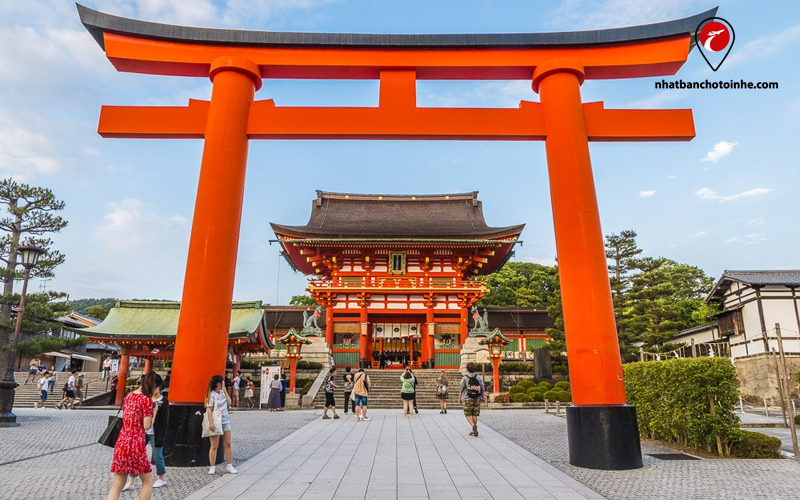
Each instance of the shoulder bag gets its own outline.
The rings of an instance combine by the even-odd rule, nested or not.
[[[108,415],[108,424],[98,440],[98,443],[113,448],[118,440],[118,437],[123,425],[123,418],[119,416],[120,412],[122,409],[122,404],[115,416]]]
[[[213,432],[210,428],[209,421],[207,413],[203,413],[202,429],[202,433],[201,437],[204,438],[212,436],[218,436],[223,434],[222,427],[222,415],[221,411],[216,408],[216,404],[215,403],[212,412],[212,416],[214,424],[214,428]]]

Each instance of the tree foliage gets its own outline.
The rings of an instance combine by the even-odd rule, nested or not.
[[[317,305],[316,300],[311,297],[307,295],[296,295],[291,297],[289,304],[292,305],[302,305],[313,306]]]
[[[104,320],[107,316],[110,310],[115,306],[118,299],[114,298],[90,298],[71,301],[72,310],[74,311],[97,319]]]
[[[23,279],[23,269],[18,268],[18,246],[25,244],[31,244],[44,248],[45,252],[40,258],[38,263],[31,271],[31,277],[38,278],[54,277],[54,268],[63,263],[66,258],[59,251],[52,248],[52,240],[45,235],[59,232],[67,225],[67,221],[56,214],[65,208],[64,202],[56,199],[51,190],[22,183],[18,183],[9,178],[0,181],[0,205],[4,206],[6,212],[0,219],[0,231],[7,233],[0,236],[0,260],[4,265],[0,270],[0,280],[3,284],[3,294],[0,300],[0,314],[3,326],[8,328],[11,317],[11,306],[19,301],[19,297],[14,295],[14,282]]]
[[[65,349],[73,349],[87,344],[87,337],[78,337],[73,339],[69,339],[54,337],[37,337],[29,340],[18,342],[18,353],[22,356],[29,356],[38,355],[43,353]]]
[[[479,302],[479,306],[547,307],[553,296],[559,288],[557,268],[533,263],[517,262],[509,262],[498,271],[488,276],[485,280],[485,285],[489,290]]]

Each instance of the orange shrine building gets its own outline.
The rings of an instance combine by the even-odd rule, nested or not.
[[[519,353],[543,345],[547,337],[543,329],[551,324],[543,309],[516,308],[476,308],[476,303],[488,291],[481,278],[500,269],[511,255],[525,224],[495,228],[487,225],[477,193],[422,195],[373,195],[318,192],[308,222],[305,226],[271,225],[292,268],[310,277],[308,291],[321,307],[305,313],[303,324],[323,335],[336,366],[377,366],[382,352],[392,367],[407,363],[424,368],[458,368],[476,356],[468,340],[483,333],[475,324],[491,313],[490,327],[503,325],[504,335],[516,338],[508,348],[508,358],[520,358]]]

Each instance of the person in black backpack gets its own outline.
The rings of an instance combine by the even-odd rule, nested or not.
[[[325,402],[322,419],[328,419],[332,418],[327,415],[329,409],[332,409],[333,413],[333,419],[338,419],[340,418],[336,411],[335,398],[335,390],[338,386],[335,382],[336,369],[334,367],[330,369],[329,373],[324,382],[324,390],[326,399]]]
[[[468,435],[478,437],[478,417],[480,413],[480,406],[485,394],[485,385],[480,376],[475,373],[475,364],[471,362],[467,364],[467,373],[462,378],[460,383],[459,400],[459,404],[464,404],[464,413],[467,420],[472,427],[472,431]]]

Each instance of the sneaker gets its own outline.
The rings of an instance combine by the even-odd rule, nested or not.
[[[324,415],[323,414],[322,419],[330,419],[332,418],[326,415]]]
[[[133,483],[126,483],[122,490],[120,491],[126,491],[133,490],[134,486]]]
[[[365,417],[361,417],[361,420],[365,421],[369,421],[370,419],[368,417],[364,416]]]
[[[238,472],[234,467],[232,464],[228,464],[226,468],[227,472],[231,474],[238,474]]]
[[[209,469],[208,474],[210,475],[214,475],[216,472],[216,467],[214,466],[210,466]]]
[[[167,485],[167,482],[164,480],[159,479],[155,481],[153,485],[153,488],[158,488],[163,487]]]
[[[33,408],[35,409],[38,408],[38,404],[34,402],[33,404]]]

